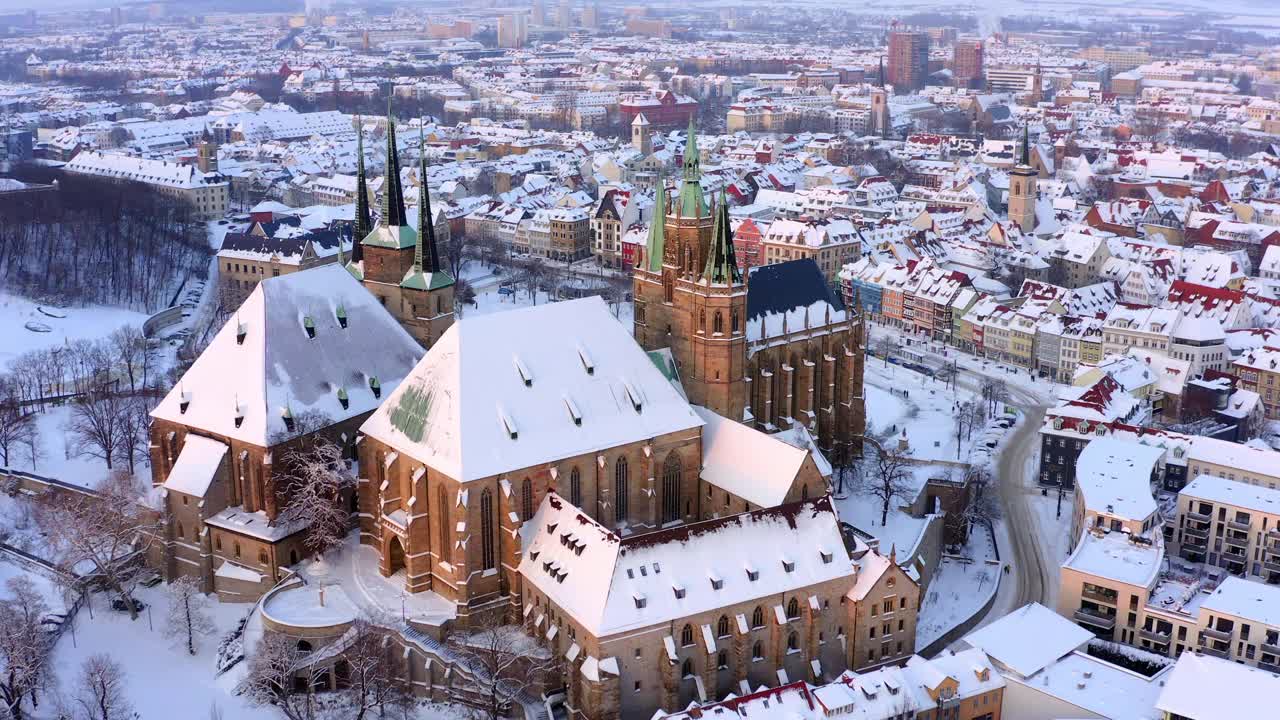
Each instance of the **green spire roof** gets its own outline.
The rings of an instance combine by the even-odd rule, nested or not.
[[[420,128],[421,151],[419,173],[420,182],[419,205],[419,219],[413,267],[401,282],[401,287],[423,290],[434,290],[452,285],[455,281],[448,272],[442,269],[437,247],[427,181],[425,157],[425,142]]]
[[[700,182],[701,177],[699,151],[697,145],[695,126],[691,115],[688,129],[683,161],[683,181],[680,191],[677,207],[680,215],[688,217],[703,217],[706,213],[707,209]]]
[[[737,265],[732,233],[729,220],[727,197],[722,190],[716,209],[716,215],[711,244],[703,277],[710,283],[717,284],[737,284],[742,282],[741,273]]]
[[[665,180],[659,172],[656,185],[654,213],[649,228],[646,253],[649,272],[661,272],[665,250],[665,219],[666,209]]]

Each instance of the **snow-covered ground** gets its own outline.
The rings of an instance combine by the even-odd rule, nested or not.
[[[96,487],[107,477],[108,473],[104,460],[76,452],[74,440],[65,429],[70,420],[71,408],[68,404],[50,408],[36,415],[36,421],[42,443],[41,454],[33,464],[25,448],[11,454],[9,467],[84,487]],[[139,464],[136,469],[138,476],[149,477],[149,470],[145,464]],[[125,469],[124,462],[119,462],[119,469]]]
[[[913,459],[963,461],[978,433],[962,439],[957,453],[956,428],[954,422],[956,404],[973,399],[973,394],[964,388],[951,388],[936,380],[893,364],[886,365],[876,358],[868,357],[865,372],[868,431],[873,434],[890,434],[895,441],[906,435]]]
[[[125,324],[140,326],[148,316],[143,313],[113,307],[97,306],[61,308],[41,304],[31,300],[4,292],[0,292],[0,355],[0,372],[6,370],[14,359],[26,352],[57,347],[74,340],[103,338]]]
[[[209,717],[214,706],[220,709],[223,717],[239,720],[279,720],[280,716],[274,709],[253,707],[232,692],[239,674],[233,671],[219,678],[215,678],[215,658],[218,644],[222,637],[233,630],[251,606],[242,604],[223,604],[210,597],[209,612],[216,630],[200,640],[194,657],[163,633],[169,604],[164,585],[153,588],[140,588],[135,595],[149,606],[136,620],[130,621],[128,614],[111,610],[106,595],[98,594],[93,597],[92,618],[88,608],[82,608],[74,621],[74,629],[63,633],[54,651],[53,666],[59,669],[58,679],[62,688],[69,692],[81,662],[94,653],[106,653],[123,664],[127,675],[126,690],[134,709],[142,720]]]
[[[67,598],[63,587],[57,582],[55,574],[33,563],[27,563],[7,555],[0,557],[0,596],[9,596],[8,584],[11,579],[22,577],[30,580],[37,592],[41,595],[48,606],[50,612],[54,614],[65,614],[68,606]]]
[[[975,615],[997,590],[1001,579],[1003,563],[996,560],[989,533],[985,528],[975,528],[962,555],[944,555],[922,601],[917,623],[916,646],[917,651],[926,647],[943,635]]]

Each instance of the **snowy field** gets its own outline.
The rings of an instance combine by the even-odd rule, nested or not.
[[[33,464],[30,454],[24,449],[11,454],[9,467],[84,487],[96,487],[109,475],[104,460],[85,454],[77,454],[73,441],[65,429],[70,419],[71,409],[69,405],[48,408],[45,412],[37,413],[36,420],[42,442],[41,453]],[[146,464],[137,465],[137,476],[150,477]]]
[[[958,448],[954,421],[956,404],[972,400],[974,395],[964,388],[951,388],[941,382],[893,364],[886,365],[876,358],[868,357],[865,372],[868,431],[876,435],[892,435],[895,440],[906,434],[912,457],[924,460],[963,461],[978,433],[969,438],[962,438]]]
[[[59,308],[48,306],[11,294],[0,292],[0,357],[0,372],[5,371],[16,357],[30,351],[58,347],[74,340],[103,338],[125,324],[140,326],[148,316],[139,312],[104,306],[92,306],[81,308]]]

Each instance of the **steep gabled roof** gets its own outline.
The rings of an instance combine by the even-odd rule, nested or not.
[[[266,448],[291,433],[285,420],[286,414],[296,421],[309,411],[323,413],[330,424],[374,410],[380,401],[370,388],[375,377],[384,398],[409,372],[423,352],[416,342],[363,286],[336,263],[263,280],[151,414],[153,418],[166,420]],[[341,390],[348,407],[339,399]]]

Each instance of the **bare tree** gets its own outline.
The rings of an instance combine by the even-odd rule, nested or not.
[[[140,717],[134,712],[127,695],[127,679],[123,665],[104,652],[88,656],[81,666],[77,686],[72,697],[70,710],[75,720],[130,720]]]
[[[388,708],[404,707],[411,699],[402,682],[397,680],[397,660],[400,656],[387,633],[363,620],[358,620],[348,632],[354,634],[354,640],[342,655],[348,669],[348,684],[332,704],[333,708],[326,714],[339,715],[344,720],[364,720],[375,716],[382,717]]]
[[[996,415],[1001,406],[1009,400],[1008,386],[1005,380],[997,378],[984,378],[980,386],[980,397],[986,404],[988,416]]]
[[[138,326],[126,325],[119,328],[108,337],[108,342],[117,361],[117,365],[125,374],[129,383],[131,393],[146,386],[148,367],[148,353],[146,340]]]
[[[554,659],[549,651],[517,626],[500,624],[495,620],[482,621],[476,629],[452,634],[445,641],[456,657],[458,667],[452,675],[454,681],[463,684],[458,690],[468,696],[468,704],[475,708],[477,716],[486,720],[500,720],[507,717],[508,708],[524,693],[536,693],[555,671]]]
[[[50,637],[41,623],[50,611],[46,601],[29,578],[18,576],[8,580],[6,587],[9,596],[0,601],[0,663],[3,667],[0,677],[0,701],[12,720],[23,720],[26,716],[25,703],[29,701],[34,709],[39,707],[38,693],[50,683],[52,669],[48,663],[51,646]]]
[[[137,462],[146,461],[148,454],[150,421],[148,403],[145,397],[140,394],[121,398],[117,420],[117,459],[123,458],[127,465],[129,474],[136,474]]]
[[[886,367],[889,363],[889,358],[899,350],[900,346],[900,342],[896,335],[886,332],[875,338],[873,342],[873,346],[875,353],[881,357]]]
[[[118,457],[123,434],[123,418],[128,411],[126,398],[103,387],[91,388],[73,404],[67,429],[78,453],[102,459],[109,471],[114,469],[114,462]]]
[[[153,513],[141,504],[140,494],[132,476],[118,472],[110,475],[93,494],[74,492],[49,492],[40,496],[37,517],[38,523],[67,567],[87,562],[104,584],[124,600],[132,620],[137,618],[137,607],[132,598],[132,592],[140,573],[140,563],[136,562],[137,556],[145,552],[145,546],[157,535],[157,521]]]
[[[963,512],[963,516],[966,524],[979,524],[987,526],[1002,517],[1002,510],[998,493],[990,488],[990,472],[988,467],[984,465],[970,467],[966,477],[966,482],[968,486],[968,501]]]
[[[956,455],[959,460],[961,449],[962,441],[972,429],[972,415],[969,410],[970,403],[967,401],[956,406],[953,420],[955,429],[957,446]]]
[[[165,630],[166,636],[173,637],[185,642],[189,655],[196,655],[196,638],[210,632],[215,628],[208,612],[208,598],[201,592],[200,582],[192,577],[181,577],[170,582],[167,587],[169,604]]]
[[[874,450],[870,455],[870,464],[864,471],[862,481],[863,489],[879,501],[881,508],[881,525],[886,524],[888,514],[894,500],[907,500],[912,488],[910,482],[911,468],[909,455],[895,450],[888,443],[882,444],[873,440],[871,444]]]
[[[22,406],[18,397],[18,388],[10,376],[2,376],[0,380],[0,459],[5,466],[9,466],[16,457],[17,452],[24,444],[28,444],[38,434],[34,414]]]
[[[350,515],[343,502],[344,495],[354,488],[355,483],[340,446],[318,433],[282,453],[279,487],[281,495],[288,500],[280,521],[287,524],[305,524],[307,529],[304,543],[310,550],[318,555],[342,543],[350,528]]]
[[[309,664],[305,663],[309,651],[300,648],[297,640],[273,631],[266,631],[257,645],[245,676],[237,687],[237,692],[245,696],[250,703],[257,706],[273,705],[283,713],[288,720],[315,720],[317,707],[315,690],[326,669],[323,663]]]
[[[466,265],[471,261],[471,255],[475,249],[475,244],[465,232],[454,233],[450,231],[448,239],[440,244],[440,250],[444,257],[445,267],[456,281],[462,278],[461,274]]]

